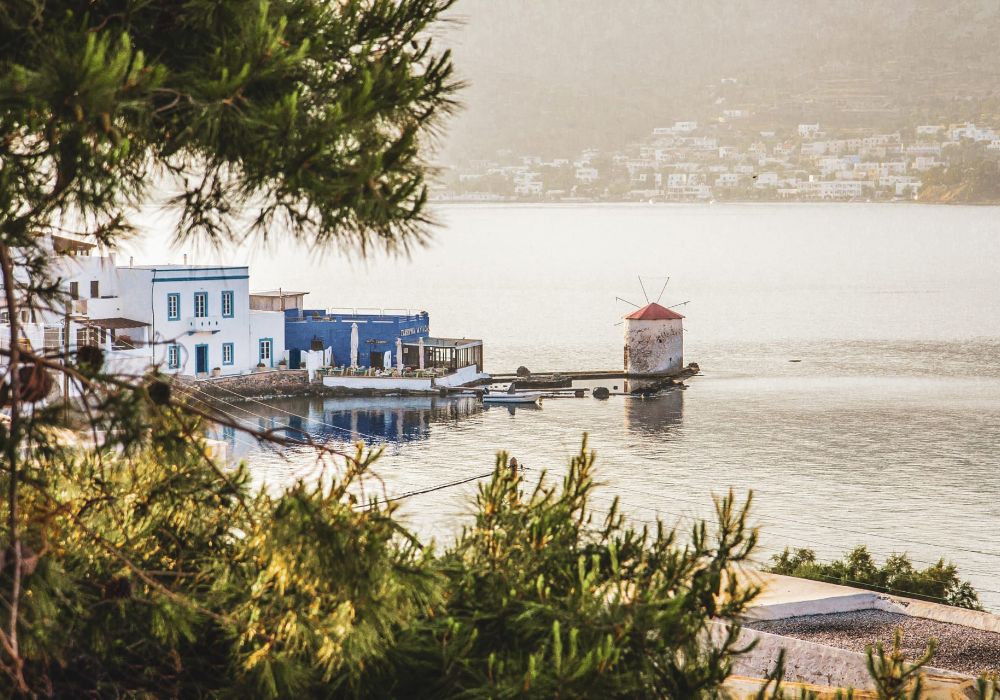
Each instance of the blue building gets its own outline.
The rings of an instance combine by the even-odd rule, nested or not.
[[[251,308],[263,311],[282,311],[285,319],[285,349],[289,354],[289,367],[297,367],[301,352],[332,349],[331,366],[352,366],[352,336],[356,331],[358,347],[357,366],[379,369],[398,366],[400,359],[396,353],[402,348],[402,366],[412,368],[440,368],[451,371],[474,365],[481,372],[483,364],[482,341],[477,339],[434,338],[429,335],[429,314],[425,311],[410,313],[359,313],[355,310],[304,309],[304,292],[276,291],[251,293]]]
[[[290,352],[332,348],[333,358],[331,364],[338,366],[351,365],[351,342],[353,327],[357,326],[358,344],[358,364],[363,367],[385,368],[385,352],[391,353],[391,367],[397,364],[397,339],[407,342],[429,338],[429,316],[427,312],[408,314],[374,313],[370,314],[340,313],[318,309],[285,309],[285,346]]]

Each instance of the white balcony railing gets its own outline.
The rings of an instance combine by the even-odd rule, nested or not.
[[[190,317],[187,322],[188,330],[189,333],[196,333],[201,332],[214,333],[218,332],[222,329],[223,317],[219,316],[205,316],[201,317]]]

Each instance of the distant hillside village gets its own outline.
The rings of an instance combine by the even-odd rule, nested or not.
[[[653,129],[648,138],[613,153],[590,148],[574,156],[554,157],[499,151],[494,158],[473,161],[449,171],[436,196],[444,200],[473,201],[759,201],[863,201],[1000,202],[1000,136],[995,126],[968,122],[948,124],[921,124],[906,130],[881,133],[846,128],[826,129],[822,123],[801,123],[785,130],[763,130],[740,126],[754,121],[749,109],[725,109],[713,122],[681,121]]]

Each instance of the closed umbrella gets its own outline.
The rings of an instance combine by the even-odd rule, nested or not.
[[[396,343],[396,348],[397,368],[401,373],[403,370],[403,360],[402,343],[401,338],[397,338]]]
[[[383,363],[383,368],[389,371],[392,367],[392,354],[390,350],[386,350],[384,354]]]
[[[425,362],[424,341],[423,337],[420,337],[418,342],[419,362],[419,369],[422,370],[425,368]]]
[[[357,323],[353,323],[351,333],[351,366],[354,368],[358,367],[359,337],[359,332]]]

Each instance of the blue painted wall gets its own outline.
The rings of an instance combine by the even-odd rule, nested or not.
[[[425,311],[415,315],[343,314],[328,314],[323,310],[305,310],[291,309],[285,311],[285,349],[309,350],[314,338],[319,338],[324,348],[333,347],[333,366],[350,365],[350,345],[352,324],[357,322],[359,334],[359,365],[369,366],[370,353],[391,351],[393,366],[397,363],[396,350],[396,339],[401,338],[405,343],[429,337],[429,316]]]

